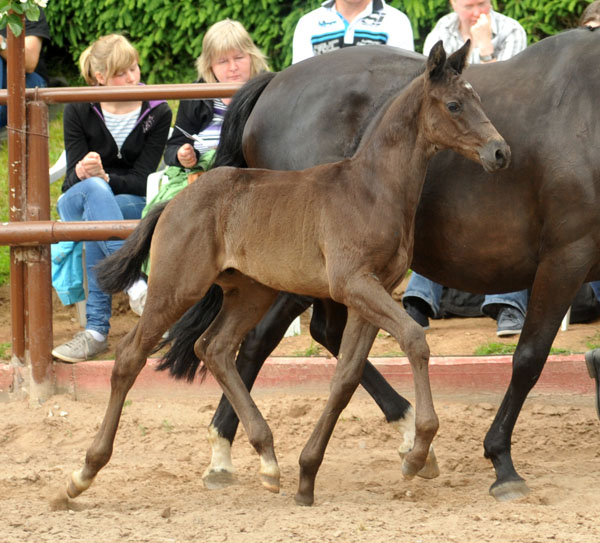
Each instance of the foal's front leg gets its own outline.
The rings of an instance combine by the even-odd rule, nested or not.
[[[261,465],[260,476],[263,486],[273,492],[279,492],[280,484],[280,472],[274,449],[272,432],[251,397],[235,365],[235,354],[243,338],[256,324],[268,309],[276,296],[277,292],[254,282],[242,276],[235,276],[235,288],[224,289],[224,298],[221,310],[208,329],[196,342],[195,349],[196,356],[203,361],[221,387],[225,395],[233,407],[245,429],[251,444],[259,454]]]
[[[300,467],[299,488],[294,500],[300,505],[312,505],[314,501],[314,489],[316,476],[323,459],[327,445],[339,416],[350,400],[360,381],[368,353],[377,334],[378,329],[362,319],[357,313],[349,310],[347,322],[334,375],[332,379],[330,395],[323,412],[302,452],[299,461]]]
[[[359,275],[343,283],[338,281],[340,286],[335,294],[338,299],[350,308],[355,308],[364,319],[394,336],[401,348],[406,354],[410,362],[414,380],[416,413],[415,424],[415,446],[405,455],[402,469],[404,477],[413,478],[425,465],[433,438],[438,430],[439,422],[433,404],[428,370],[429,348],[422,329],[401,307],[384,288],[380,282],[371,275]]]

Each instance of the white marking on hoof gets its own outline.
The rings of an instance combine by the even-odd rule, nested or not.
[[[232,463],[231,456],[231,445],[229,441],[221,436],[215,427],[211,425],[208,429],[208,440],[212,450],[211,462],[202,475],[203,482],[206,488],[211,490],[224,488],[232,485],[236,483],[235,470]]]
[[[402,435],[403,441],[398,448],[399,455],[403,458],[414,447],[415,433],[415,413],[412,405],[407,411],[404,418],[388,423]]]
[[[390,425],[398,431],[403,436],[403,441],[398,448],[398,452],[402,460],[411,451],[414,446],[415,436],[415,413],[412,405],[407,411],[404,418],[390,422]],[[430,446],[429,452],[423,468],[416,474],[420,477],[427,479],[431,479],[439,476],[440,472],[433,446]]]
[[[267,460],[261,456],[260,459],[261,466],[260,471],[260,478],[263,485],[266,489],[277,494],[280,490],[280,470],[277,461]]]
[[[70,498],[75,498],[90,487],[93,481],[93,478],[88,480],[83,479],[82,474],[84,469],[82,468],[73,472],[71,476],[71,479],[67,487],[67,496]]]

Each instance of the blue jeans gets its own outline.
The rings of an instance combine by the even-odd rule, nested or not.
[[[414,297],[421,299],[428,304],[431,309],[433,317],[439,316],[443,286],[436,283],[413,271],[406,290],[404,294],[403,299]],[[525,316],[526,312],[528,299],[528,290],[500,294],[486,295],[483,303],[481,307],[483,313],[496,319],[497,305],[507,305],[516,308]]]
[[[32,88],[37,87],[44,88],[48,86],[44,78],[36,73],[26,73],[26,88]],[[6,61],[0,56],[0,89],[7,89],[7,76]],[[7,105],[0,105],[0,128],[7,126]]]
[[[58,213],[63,221],[95,221],[99,220],[112,221],[128,219],[139,219],[145,203],[145,197],[128,194],[114,195],[109,185],[101,178],[93,177],[82,181],[74,185],[61,195],[57,203]],[[110,295],[103,292],[98,285],[93,267],[107,256],[118,250],[123,245],[123,240],[108,240],[106,241],[85,241],[86,256],[85,261],[88,283],[88,295],[86,303],[86,315],[87,323],[86,328],[107,335],[110,328],[109,322],[112,312],[112,299]]]

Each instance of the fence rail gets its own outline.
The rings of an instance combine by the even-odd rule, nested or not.
[[[30,368],[29,382],[25,384],[31,401],[43,400],[53,394],[51,369],[52,361],[52,301],[51,266],[49,244],[59,241],[102,240],[128,237],[138,221],[59,222],[50,220],[48,140],[48,103],[145,100],[162,99],[197,99],[231,97],[240,84],[190,84],[144,85],[133,87],[82,87],[25,89],[24,54],[24,36],[16,37],[8,31],[7,90],[0,90],[0,104],[8,104],[9,203],[10,211],[10,222],[0,224],[0,245],[9,245],[11,249],[11,292],[12,364]]]

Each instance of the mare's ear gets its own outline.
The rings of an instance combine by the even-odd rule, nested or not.
[[[427,62],[427,70],[431,80],[437,80],[441,78],[444,72],[444,67],[446,60],[446,54],[444,49],[442,39],[434,45],[429,54]]]
[[[448,60],[449,65],[460,75],[464,69],[468,64],[468,57],[470,49],[471,41],[472,40],[468,39],[463,46],[449,57]]]

